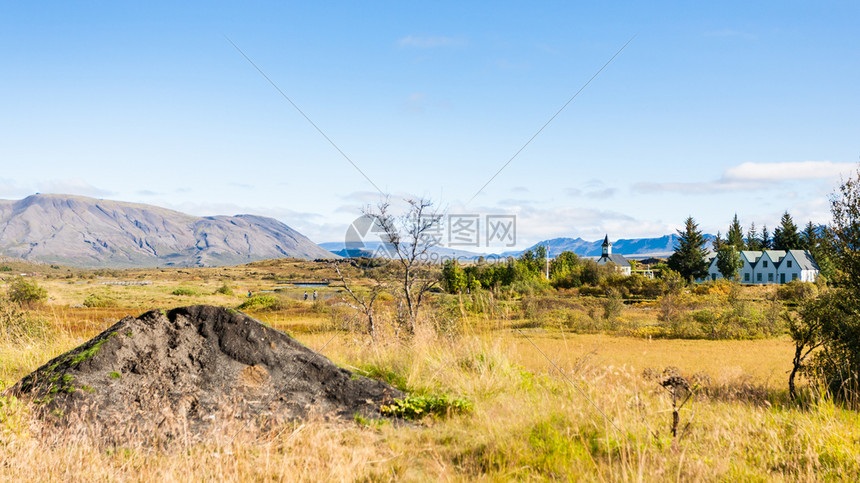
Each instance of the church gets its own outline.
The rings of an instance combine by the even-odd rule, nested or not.
[[[615,265],[617,270],[624,275],[627,276],[631,275],[632,266],[624,256],[619,254],[612,254],[612,245],[608,238],[608,234],[607,234],[602,245],[602,256],[595,262],[599,265],[605,265],[611,262]]]

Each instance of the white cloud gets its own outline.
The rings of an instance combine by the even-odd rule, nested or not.
[[[829,161],[804,161],[798,162],[763,163],[748,162],[728,168],[719,179],[707,182],[639,183],[632,186],[632,191],[642,193],[669,192],[689,194],[708,194],[718,192],[750,191],[773,188],[775,183],[799,180],[832,179],[849,174],[858,167],[853,163],[837,163]]]
[[[731,182],[722,179],[709,182],[684,182],[662,183],[645,182],[633,184],[632,189],[634,192],[646,194],[651,193],[670,192],[686,194],[709,194],[723,192],[753,190],[759,190],[764,186],[763,183],[757,183],[737,181]]]
[[[617,193],[617,188],[607,187],[601,180],[592,179],[585,183],[583,189],[569,187],[564,190],[565,194],[572,197],[582,197],[592,199],[605,199],[613,197]]]
[[[427,48],[451,46],[455,46],[463,44],[463,41],[452,37],[442,36],[418,36],[408,35],[397,41],[397,44],[402,47],[408,47]]]
[[[801,162],[762,163],[747,162],[726,170],[723,176],[724,180],[753,181],[777,181],[795,179],[822,179],[833,178],[850,173],[856,169],[857,165],[853,163],[836,163],[829,161],[803,161]]]

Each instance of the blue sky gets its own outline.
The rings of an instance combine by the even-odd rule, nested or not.
[[[0,43],[4,71],[0,79],[0,199],[17,199],[36,192],[56,192],[155,204],[201,215],[251,213],[274,216],[319,242],[340,240],[361,207],[380,198],[373,184],[394,197],[426,196],[451,213],[516,214],[519,247],[552,237],[625,238],[668,234],[692,214],[706,231],[724,230],[736,212],[744,225],[775,226],[784,209],[799,223],[829,221],[827,196],[860,159],[860,35],[858,2],[782,2],[540,2],[437,2],[418,5],[406,2],[142,3],[108,2],[4,4],[0,9]],[[233,40],[374,183],[369,183],[224,38]],[[476,197],[476,192],[632,37],[632,42]]]

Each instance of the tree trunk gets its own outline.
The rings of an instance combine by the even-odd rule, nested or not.
[[[792,401],[796,401],[797,397],[796,390],[795,377],[801,366],[801,357],[803,346],[797,346],[793,361],[793,367],[789,377],[788,386],[789,384],[789,396]]]
[[[672,434],[673,438],[678,436],[677,435],[677,431],[679,423],[679,413],[677,409],[673,409],[673,417],[672,430]]]

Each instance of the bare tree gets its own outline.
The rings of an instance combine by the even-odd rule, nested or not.
[[[397,216],[391,212],[391,205],[388,199],[383,200],[374,207],[367,207],[362,213],[373,220],[378,228],[380,236],[389,256],[395,261],[399,288],[399,320],[409,334],[413,334],[420,309],[426,294],[439,280],[438,272],[427,266],[431,258],[429,250],[440,242],[438,234],[442,217],[434,210],[432,201],[421,198],[405,200],[408,205],[405,215]]]
[[[346,291],[357,305],[347,303],[351,308],[361,311],[365,316],[367,320],[367,325],[366,329],[370,336],[375,341],[377,337],[377,329],[375,319],[375,312],[374,305],[383,290],[383,285],[377,282],[370,290],[368,294],[359,294],[352,290],[348,281],[341,271],[338,262],[332,264]]]

